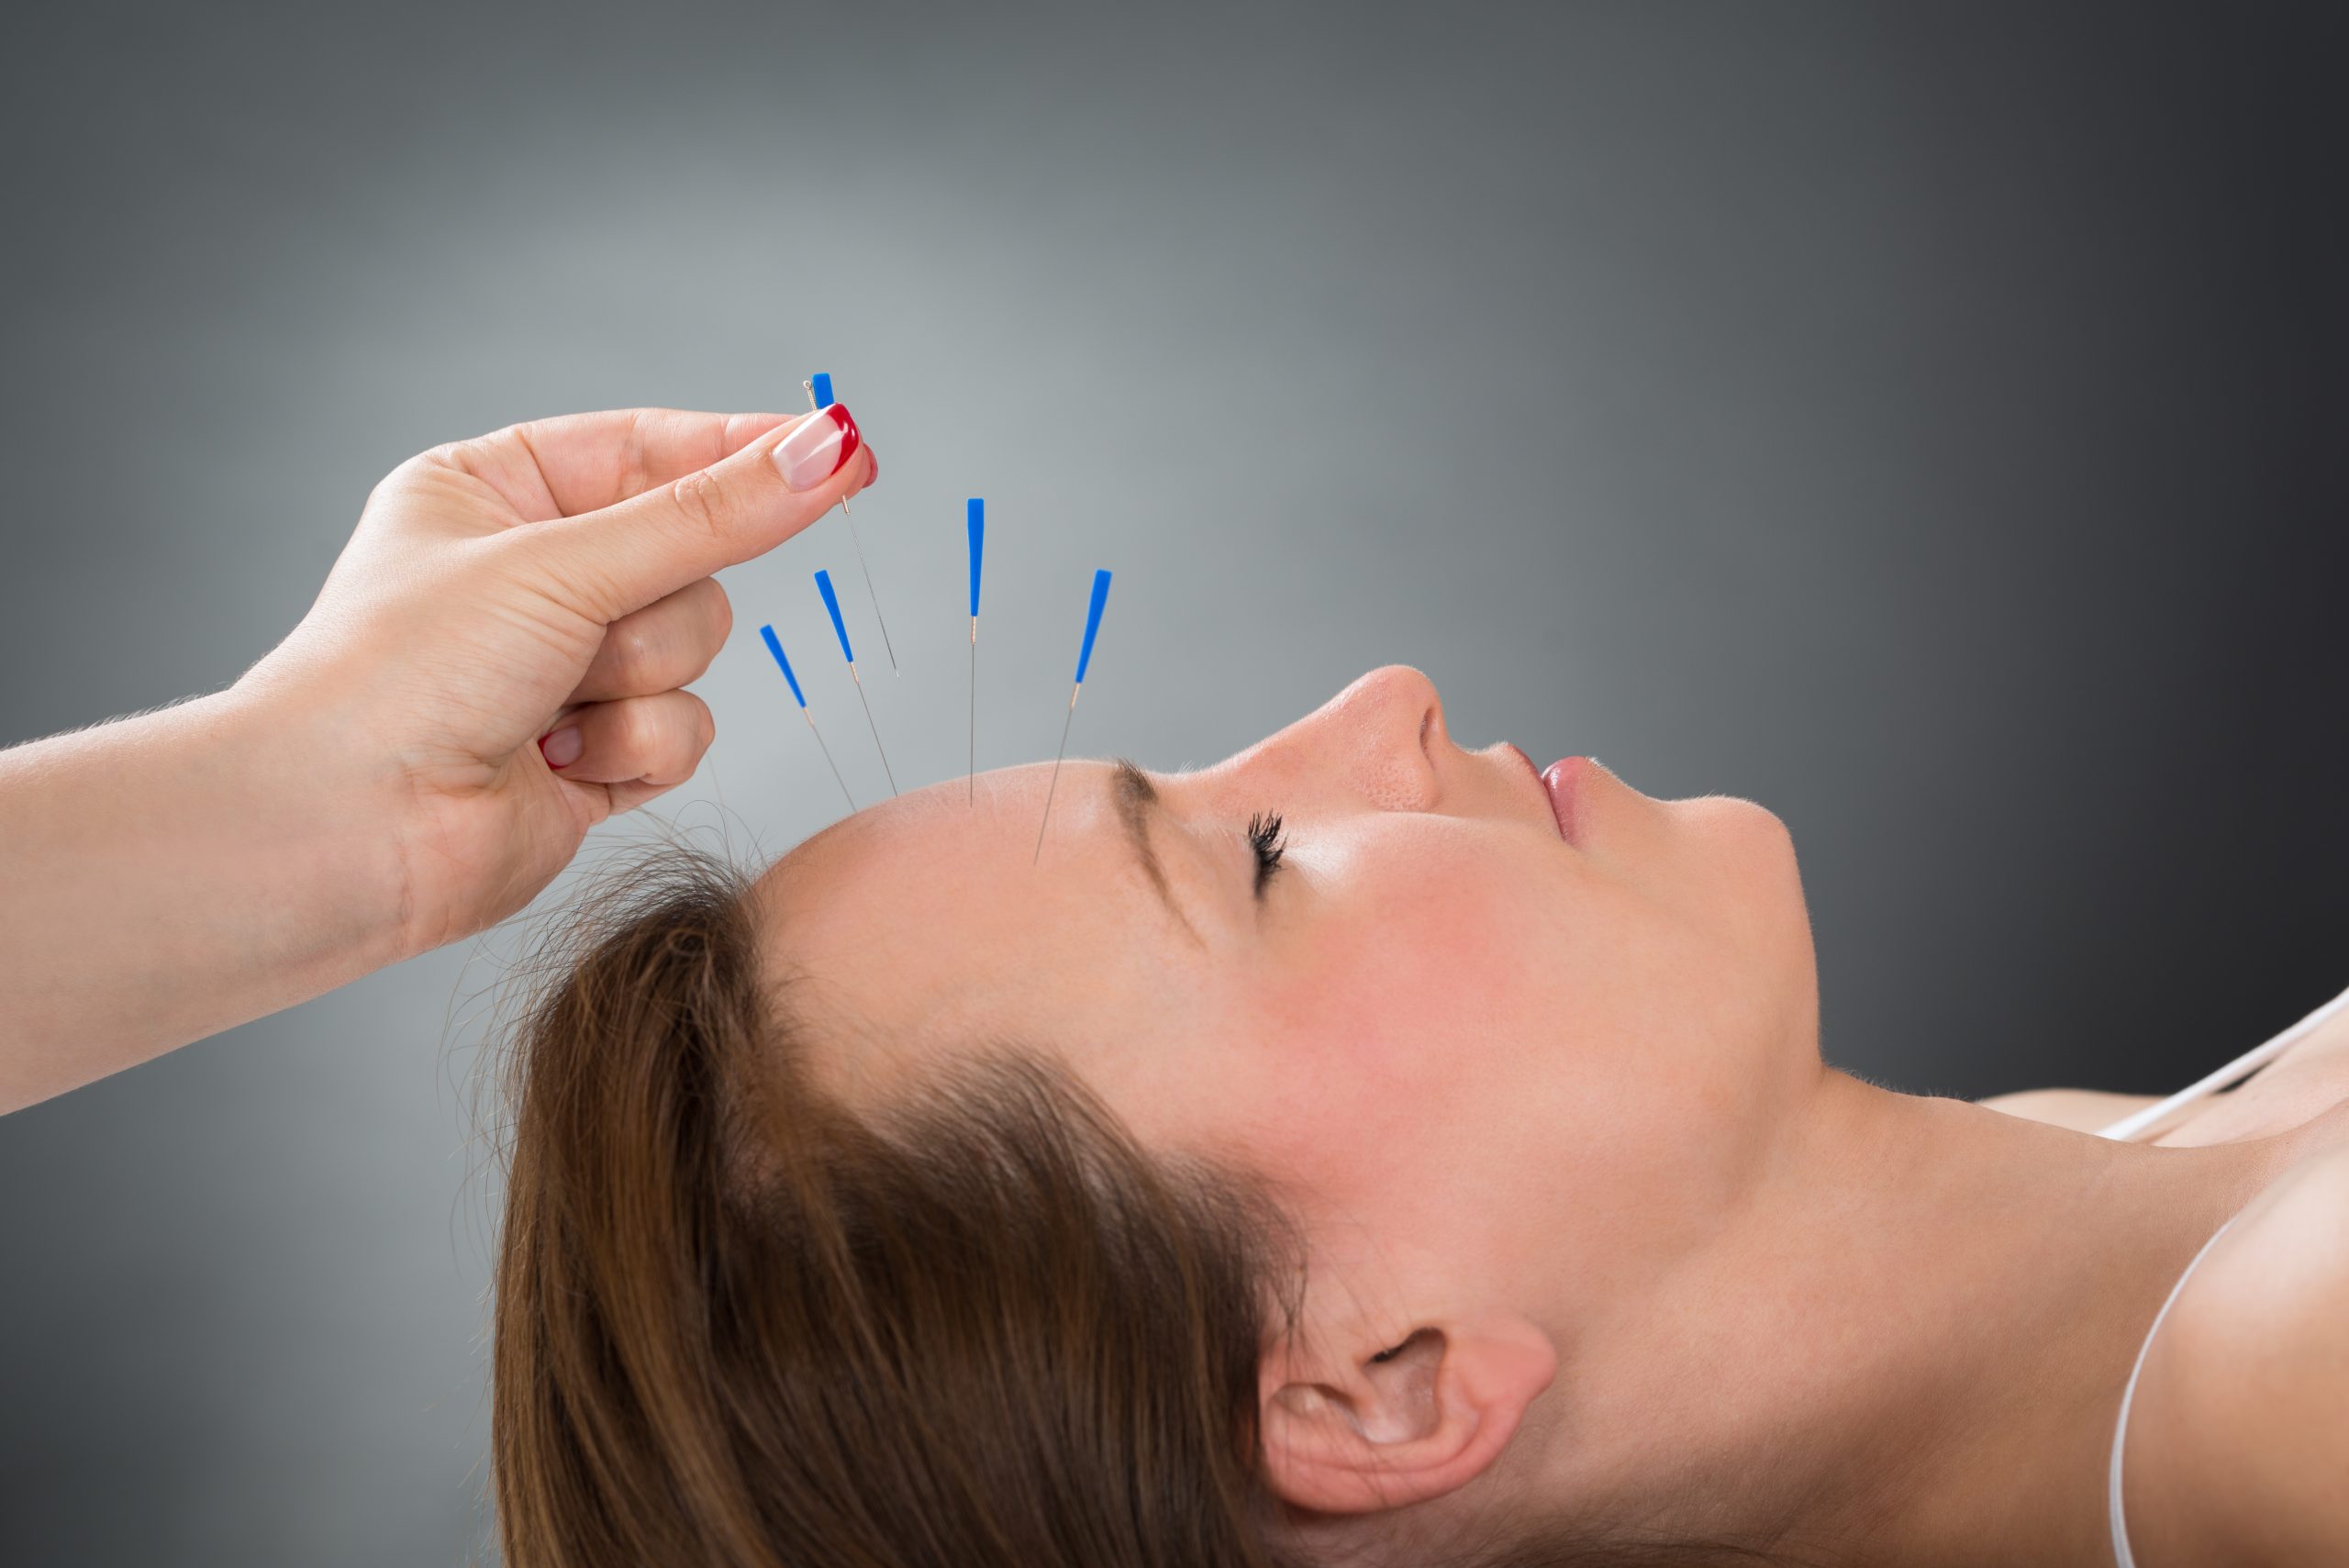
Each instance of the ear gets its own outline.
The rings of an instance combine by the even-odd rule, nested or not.
[[[1355,1514],[1405,1506],[1445,1495],[1478,1476],[1499,1456],[1531,1402],[1553,1379],[1557,1355],[1548,1337],[1521,1316],[1498,1312],[1419,1329],[1397,1345],[1355,1345],[1331,1361],[1311,1356],[1304,1347],[1281,1347],[1267,1356],[1260,1375],[1262,1434],[1268,1480],[1275,1495],[1295,1507],[1323,1513]]]

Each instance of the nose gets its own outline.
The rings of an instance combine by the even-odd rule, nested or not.
[[[1230,761],[1233,772],[1276,782],[1290,809],[1348,805],[1394,811],[1434,810],[1442,795],[1443,773],[1438,759],[1451,745],[1444,731],[1441,697],[1431,682],[1417,669],[1392,664],[1359,677],[1318,709]]]

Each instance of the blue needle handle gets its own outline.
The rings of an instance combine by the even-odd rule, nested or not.
[[[814,402],[818,409],[829,406],[836,401],[833,392],[831,378],[828,373],[818,372],[811,376],[811,391]]]
[[[974,618],[979,615],[985,530],[985,504],[983,498],[973,497],[966,501],[966,530],[968,548],[969,613]]]
[[[796,702],[804,709],[807,706],[795,673],[771,624],[760,627],[760,633],[773,657],[780,667]]]
[[[1085,678],[1109,590],[1112,573],[1108,569],[1097,569],[1094,577],[1085,628],[1075,674],[1075,683],[1080,685]]]
[[[853,654],[835,591],[828,571],[819,570],[814,573],[815,580],[840,641],[845,659],[852,665]]]

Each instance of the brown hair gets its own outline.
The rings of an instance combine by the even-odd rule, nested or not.
[[[739,880],[687,854],[584,929],[566,971],[529,1013],[513,1062],[507,1209],[497,1269],[493,1431],[495,1483],[507,1568],[1041,1565],[1278,1566],[1255,1523],[1256,1363],[1267,1305],[1269,1217],[1231,1182],[1146,1160],[1088,1098],[1032,1062],[1000,1056],[875,1126],[854,1120],[811,1087],[760,972]]]
[[[740,879],[707,857],[673,851],[584,921],[539,972],[552,975],[517,1031],[510,1065],[507,1204],[496,1271],[492,1437],[495,1488],[507,1568],[1297,1568],[1257,1477],[1257,1358],[1295,1304],[1296,1259],[1276,1210],[1232,1174],[1145,1156],[1096,1101],[1034,1061],[1002,1052],[879,1118],[856,1119],[809,1084],[779,991],[763,981]],[[1453,1560],[1497,1564],[1696,1562],[1670,1542],[1612,1551],[1546,1535],[1508,1548],[1486,1540]]]

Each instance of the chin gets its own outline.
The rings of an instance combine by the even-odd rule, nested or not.
[[[1675,804],[1691,813],[1698,850],[1709,881],[1736,917],[1744,939],[1809,963],[1811,945],[1809,918],[1791,830],[1778,816],[1753,801],[1730,795],[1713,795]]]
[[[1792,871],[1795,858],[1792,834],[1783,820],[1766,807],[1747,798],[1724,795],[1714,795],[1673,802],[1675,808],[1686,814],[1685,822],[1707,840],[1707,853],[1728,855],[1741,867],[1750,862],[1768,873],[1783,875]]]

